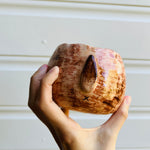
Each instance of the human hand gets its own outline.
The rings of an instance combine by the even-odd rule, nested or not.
[[[31,79],[30,85],[30,89],[28,105],[37,116],[48,128],[51,132],[60,149],[63,150],[115,150],[115,147],[118,134],[120,130],[128,115],[128,111],[131,100],[131,96],[125,96],[123,101],[117,112],[116,112],[103,124],[97,127],[93,128],[87,129],[80,127],[80,125],[70,118],[65,113],[68,114],[68,112],[64,113],[58,105],[52,100],[52,85],[57,78],[59,73],[59,68],[55,67],[50,70],[49,69],[48,65],[43,65],[35,72]]]

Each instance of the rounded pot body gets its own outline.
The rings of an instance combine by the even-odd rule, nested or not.
[[[58,66],[60,70],[58,78],[53,85],[52,94],[53,92],[53,100],[61,107],[66,109],[79,111],[88,113],[101,114],[107,114],[112,113],[116,111],[120,105],[125,94],[126,81],[124,65],[122,60],[119,54],[112,50],[92,47],[84,44],[62,44],[57,47],[48,64],[51,68],[55,66]]]

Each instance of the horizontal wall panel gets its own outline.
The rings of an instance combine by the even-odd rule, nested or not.
[[[0,88],[1,92],[0,97],[0,105],[14,105],[12,106],[19,105],[27,105],[28,99],[29,90],[29,86],[30,78],[37,69],[43,64],[47,64],[49,58],[44,59],[46,58],[37,57],[39,58],[31,57],[0,57]]]
[[[150,6],[150,2],[146,0],[130,1],[132,0],[124,0],[120,1],[116,0],[64,0],[63,1],[72,2],[76,2],[85,3],[89,3],[104,4],[108,4],[113,5],[111,4],[120,5],[126,5],[131,6],[129,5],[133,6],[131,5],[136,6]],[[57,0],[57,1],[61,1],[63,0]]]
[[[150,6],[150,2],[146,0],[130,1],[132,0],[124,0],[120,1],[116,0],[65,0],[65,1],[72,2],[73,1],[73,2],[88,3],[104,4],[108,4],[113,5],[111,4],[120,5],[126,5],[131,6],[129,5],[133,6],[131,5],[136,6]]]
[[[76,19],[72,19],[58,18],[59,19],[50,18],[26,17],[22,16],[18,17],[9,17],[5,16],[1,17],[0,24],[1,24],[0,33],[2,35],[0,41],[1,46],[0,51],[0,55],[25,55],[46,56],[50,56],[54,51],[59,44],[64,43],[84,43],[93,46],[112,49],[120,53],[123,58],[150,59],[150,53],[149,49],[150,49],[149,45],[150,33],[149,29],[150,23],[132,22],[113,21],[97,20]]]
[[[128,0],[124,0],[120,1],[116,0],[48,0],[50,1],[44,0],[33,0],[35,1],[29,0],[25,3],[25,1],[23,0],[18,1],[14,0],[1,0],[1,3],[5,3],[6,5],[6,3],[11,4],[26,3],[25,4],[29,3],[32,4],[30,3],[38,4],[38,3],[42,4],[40,3],[44,4],[42,3],[48,4],[50,2],[63,2],[67,3],[65,2],[73,3],[88,4],[88,3],[91,4],[96,4],[99,5],[97,4],[105,5],[103,4],[107,5],[105,4],[110,5],[118,5],[133,6],[143,6],[147,7],[150,6],[150,2],[146,0],[137,0],[139,1],[132,0],[134,1]]]
[[[0,105],[27,105],[28,96],[29,90],[29,84],[30,78],[32,73],[31,72],[23,71],[17,72],[19,71],[6,71],[4,72],[0,71],[0,88],[1,92],[0,97]]]
[[[48,149],[52,150],[57,148],[56,144],[48,130],[33,114],[24,112],[22,110],[19,115],[19,110],[18,112],[18,116],[15,111],[14,116],[12,111],[11,115],[7,114],[7,110],[3,115],[0,107],[0,133],[4,136],[0,136],[0,150],[9,149],[23,149],[27,150],[36,149],[40,150],[44,149],[44,150]],[[149,131],[150,122],[149,118],[144,118],[144,119],[137,115],[131,113],[128,118],[120,132],[117,142],[117,145],[118,149],[121,148],[140,148],[138,149],[145,147],[150,147],[149,138],[150,138]],[[81,113],[75,113],[75,115],[72,111],[71,116],[71,117],[77,121],[82,127],[94,127],[99,125],[103,123],[108,117],[99,115],[93,115],[87,114],[85,115]],[[1,117],[5,115],[5,119]]]
[[[0,130],[1,134],[0,139],[0,150],[11,149],[25,149],[29,150],[34,149],[40,150],[45,149],[51,149],[55,147],[56,149],[56,145],[55,142],[50,134],[48,129],[38,120],[33,119],[35,120],[28,119],[24,120],[13,119],[1,119],[0,122]]]
[[[1,5],[0,16],[0,22],[1,26],[0,31],[0,46],[1,44],[0,53],[2,55],[23,55],[46,56],[50,56],[58,45],[65,42],[68,43],[83,43],[98,47],[107,48],[113,49],[120,53],[123,58],[144,59],[150,59],[150,45],[149,47],[150,32],[149,28],[150,24],[150,20],[149,16],[150,12],[148,8],[142,7],[143,8],[135,7],[130,8],[118,6],[111,7],[106,5],[94,5],[70,3],[62,3],[58,2],[56,3],[52,2],[46,3],[39,2],[38,4],[34,3],[17,4],[13,4],[11,8],[13,10],[10,12],[10,5],[6,3]]]
[[[126,93],[127,95],[131,95],[133,100],[132,102],[132,106],[143,106],[147,107],[150,106],[150,101],[148,101],[148,99],[150,95],[149,91],[150,89],[150,74],[127,74],[127,84],[126,89],[127,87]],[[136,79],[135,77],[136,75]]]

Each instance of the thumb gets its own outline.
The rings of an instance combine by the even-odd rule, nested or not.
[[[111,129],[111,130],[113,133],[117,133],[118,134],[120,130],[128,116],[128,112],[129,106],[131,102],[131,97],[129,96],[125,96],[123,101],[121,105],[117,111],[117,112],[114,113],[110,118],[104,125]]]
[[[39,101],[40,107],[40,109],[44,115],[44,116],[49,123],[56,128],[62,129],[63,130],[68,127],[67,121],[68,123],[68,118],[66,116],[56,103],[52,100],[52,86],[55,81],[58,77],[59,71],[59,67],[55,66],[51,70],[50,69],[44,77],[41,82],[41,89]]]
[[[44,77],[41,82],[41,95],[42,99],[47,100],[52,100],[52,85],[58,77],[59,72],[59,68],[60,67],[56,66],[54,67],[48,71]]]

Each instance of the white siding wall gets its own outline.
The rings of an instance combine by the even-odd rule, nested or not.
[[[32,74],[42,63],[47,63],[55,48],[61,43],[83,43],[99,47],[112,49],[120,53],[124,60],[127,76],[127,95],[131,95],[133,99],[130,109],[128,118],[119,135],[117,143],[117,150],[145,150],[150,149],[150,2],[144,1],[126,1],[118,2],[115,0],[111,1],[83,0],[79,0],[75,2],[69,0],[58,2],[60,1],[18,1],[11,0],[9,1],[0,1],[0,150],[54,150],[58,149],[48,130],[34,115],[27,107],[29,81]],[[98,125],[105,121],[110,116],[96,115],[90,115],[76,112],[72,112],[71,116],[84,127],[93,127]]]

